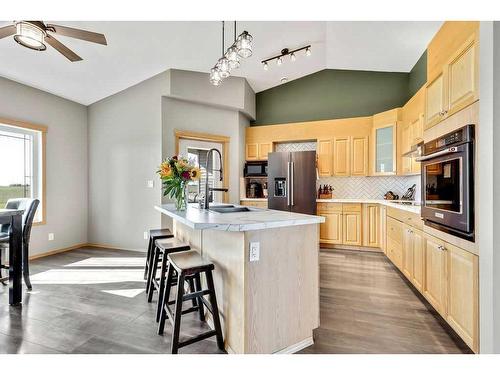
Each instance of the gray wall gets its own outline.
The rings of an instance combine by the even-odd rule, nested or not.
[[[164,72],[123,91],[89,106],[89,242],[127,249],[144,249],[143,231],[160,226],[160,215],[153,207],[161,202],[161,187],[155,173],[162,157],[161,148],[162,114],[161,110],[162,98],[169,90],[169,72]],[[154,188],[147,188],[147,180],[155,180]]]
[[[170,70],[89,106],[89,242],[126,249],[145,249],[146,243],[143,237],[143,231],[169,224],[153,207],[162,202],[161,183],[155,172],[162,158],[174,154],[174,129],[217,134],[230,136],[230,180],[229,184],[231,201],[236,202],[239,196],[239,176],[241,172],[241,140],[242,128],[250,122],[239,119],[255,115],[255,103],[252,99],[253,93],[244,79],[234,77],[225,80],[221,87],[214,87],[209,83],[207,74],[177,70]],[[154,188],[147,188],[147,180],[155,180]]]
[[[408,76],[409,84],[409,97],[411,97],[426,83],[427,79],[427,50],[422,55],[409,73],[409,78]]]
[[[87,242],[88,173],[87,132],[87,107],[31,87],[20,84],[0,77],[0,117],[48,126],[46,153],[46,225],[33,226],[30,251],[31,255],[37,254],[81,244]],[[54,233],[56,238],[52,241],[48,241],[48,233]]]

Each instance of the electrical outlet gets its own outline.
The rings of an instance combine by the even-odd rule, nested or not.
[[[154,180],[147,180],[147,187],[149,188],[153,188],[154,186]]]
[[[149,237],[148,233],[146,230],[143,235],[145,240],[147,240]]]
[[[250,246],[249,257],[250,262],[258,261],[260,257],[260,243],[258,242],[250,242]]]
[[[48,233],[48,239],[49,241],[53,241],[55,237],[54,234],[54,233]]]

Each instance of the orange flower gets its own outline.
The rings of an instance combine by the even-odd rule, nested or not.
[[[163,161],[160,166],[160,170],[158,172],[161,178],[166,178],[171,176],[172,172],[172,170],[169,163],[167,161]]]

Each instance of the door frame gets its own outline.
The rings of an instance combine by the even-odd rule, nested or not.
[[[179,143],[181,139],[195,140],[200,141],[214,142],[222,144],[223,154],[223,179],[229,187],[229,155],[228,157],[229,149],[230,137],[226,136],[211,134],[180,130],[174,130],[175,144],[175,155],[179,155]],[[229,201],[229,193],[224,191],[223,196],[223,202],[226,203]]]

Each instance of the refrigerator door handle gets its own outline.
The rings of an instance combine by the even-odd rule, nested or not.
[[[291,171],[290,192],[291,206],[294,206],[294,162],[291,162]]]
[[[287,193],[286,191],[287,199],[287,206],[290,206],[290,197],[291,193],[290,188],[290,178],[291,162],[287,162]]]

